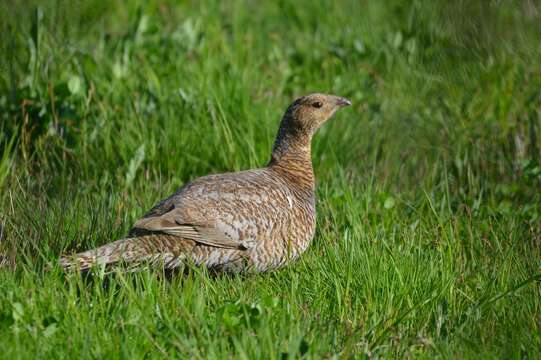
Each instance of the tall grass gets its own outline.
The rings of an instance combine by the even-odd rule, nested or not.
[[[0,4],[0,204],[0,352],[7,358],[106,358],[181,357],[210,358],[357,357],[538,357],[541,350],[541,142],[538,135],[541,119],[540,5],[534,1],[301,1],[255,2],[59,1],[11,1]],[[64,252],[87,249],[124,236],[135,219],[159,200],[196,176],[265,165],[282,111],[296,97],[316,90],[350,97],[355,106],[342,112],[320,130],[313,143],[313,160],[318,182],[318,230],[313,244],[298,262],[282,270],[256,276],[211,276],[202,268],[169,278],[153,271],[87,278],[65,275],[51,264]]]

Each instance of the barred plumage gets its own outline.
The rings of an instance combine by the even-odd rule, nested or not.
[[[311,159],[311,139],[316,130],[340,107],[351,104],[346,99],[330,95],[313,94],[298,99],[288,108],[282,119],[269,164],[264,168],[239,172],[205,176],[188,184],[150,210],[145,216],[136,222],[128,238],[116,241],[93,250],[61,258],[61,265],[67,269],[74,268],[85,270],[97,264],[112,264],[122,262],[134,265],[149,262],[159,263],[168,268],[178,267],[188,260],[209,268],[233,272],[244,271],[260,272],[277,268],[295,259],[306,250],[314,235],[316,223],[314,177]]]

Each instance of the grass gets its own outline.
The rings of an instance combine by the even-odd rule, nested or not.
[[[51,2],[13,1],[1,4],[0,69],[0,250],[5,266],[0,269],[0,352],[4,358],[299,358],[415,357],[472,358],[539,358],[541,349],[541,143],[538,135],[541,119],[540,7],[535,1],[380,1],[181,2],[167,1]],[[205,174],[264,166],[283,110],[296,96],[320,90],[351,98],[355,106],[341,112],[319,132],[313,143],[313,160],[318,182],[318,228],[314,242],[298,262],[279,271],[253,276],[211,276],[202,268],[169,278],[156,271],[90,277],[65,276],[59,268],[47,268],[61,253],[86,249],[123,237],[135,220],[157,201],[191,179]]]

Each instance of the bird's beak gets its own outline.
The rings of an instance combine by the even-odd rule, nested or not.
[[[349,106],[351,105],[351,101],[345,98],[339,97],[337,99],[336,105],[342,107]]]

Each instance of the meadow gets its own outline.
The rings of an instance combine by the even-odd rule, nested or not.
[[[541,4],[534,0],[466,1],[250,1],[32,1],[13,0],[0,3],[0,357],[8,359],[132,358],[259,359],[328,358],[540,358],[541,352],[541,110]],[[214,275],[197,267],[172,275],[149,269],[134,273],[96,271],[92,276],[67,275],[55,264],[61,254],[84,250],[124,237],[134,221],[159,200],[190,180],[203,175],[265,166],[280,118],[288,104],[298,96],[318,91],[348,97],[354,104],[340,112],[316,134],[313,144],[313,163],[317,179],[318,225],[315,240],[299,261],[280,270],[259,275]]]

